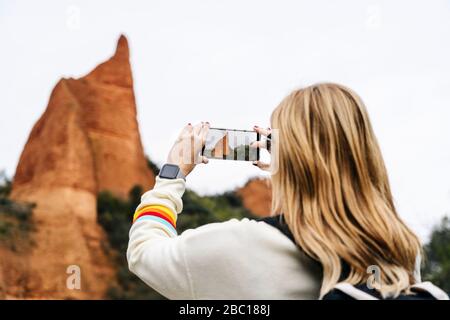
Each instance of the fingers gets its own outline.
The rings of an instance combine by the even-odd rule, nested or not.
[[[207,164],[209,163],[209,159],[205,156],[198,155],[195,159],[194,163],[197,164]]]
[[[203,156],[201,156],[201,163],[206,164],[210,161],[209,160],[207,157]]]
[[[197,124],[193,127],[193,132],[195,136],[198,136],[199,135],[201,130],[202,130],[204,123],[205,122],[201,122]]]
[[[201,156],[201,151],[205,144],[210,125],[209,122],[201,122],[193,126],[189,137],[191,154],[194,158],[194,163],[198,164],[201,163],[208,163],[209,160],[205,157]]]
[[[206,138],[206,136],[210,126],[209,122],[200,122],[194,126],[190,123],[187,124],[182,130],[179,137],[180,139],[183,138],[189,137],[193,135],[200,138]]]
[[[181,131],[176,141],[180,141],[185,138],[190,136],[192,134],[193,128],[192,124],[190,123],[188,123]]]
[[[181,136],[189,133],[192,132],[193,128],[191,123],[188,123],[182,130],[181,134],[180,134]]]
[[[259,161],[253,161],[253,163],[252,164],[256,166],[262,170],[266,171],[270,171],[270,163],[266,163]]]
[[[271,133],[271,129],[269,128],[267,128],[265,129],[255,125],[253,128],[254,130],[255,131],[262,135],[263,136],[267,136]]]
[[[204,121],[201,122],[197,124],[193,127],[193,131],[195,135],[199,135],[203,128],[207,126],[209,126],[209,122],[202,122]]]
[[[201,122],[193,127],[193,130],[194,142],[197,148],[201,148],[204,146],[209,129],[210,125],[209,122]]]
[[[206,139],[210,126],[209,122],[205,122],[200,131],[199,135],[202,142],[202,147],[204,146]]]

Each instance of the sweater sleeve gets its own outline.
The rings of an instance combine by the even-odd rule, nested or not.
[[[194,229],[189,229],[178,235],[176,229],[177,214],[181,212],[183,206],[181,198],[185,190],[185,181],[181,179],[170,180],[157,178],[155,187],[143,195],[134,215],[133,224],[130,230],[127,254],[129,269],[148,285],[169,299],[309,299],[318,297],[320,283],[308,266],[307,259],[302,257],[296,245],[278,230],[265,223],[245,218],[241,220],[233,219],[227,221],[207,224]]]
[[[181,198],[185,190],[185,181],[181,179],[168,180],[157,177],[154,188],[143,195],[133,217],[133,224],[130,230],[127,257],[129,269],[148,285],[169,299],[192,299],[192,289],[180,238],[177,236],[176,225],[177,215],[182,209],[182,202]]]

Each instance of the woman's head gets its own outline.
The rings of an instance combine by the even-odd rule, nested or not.
[[[369,276],[366,269],[371,266],[379,266],[381,281],[381,293],[386,296],[395,295],[407,290],[414,281],[413,275],[416,258],[421,249],[418,239],[399,218],[394,206],[385,165],[364,104],[354,92],[340,85],[325,83],[294,91],[282,101],[272,114],[271,127],[276,130],[278,143],[273,153],[273,160],[277,169],[272,174],[273,194],[273,211],[284,213],[285,218],[296,240],[305,252],[322,263],[324,272],[321,294],[327,293],[340,278],[342,260],[350,266],[350,273],[346,281],[357,284],[366,281]]]

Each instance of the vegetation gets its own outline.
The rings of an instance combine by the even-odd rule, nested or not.
[[[134,210],[139,203],[139,198],[142,191],[141,187],[137,186],[132,188],[129,194],[128,199],[124,200],[116,197],[109,192],[101,192],[98,196],[97,211],[98,209],[98,222],[106,231],[110,246],[116,251],[117,277],[117,285],[111,286],[108,292],[108,297],[112,299],[161,299],[162,297],[158,293],[151,289],[128,270],[128,266],[126,258],[126,252],[128,241],[128,235]]]
[[[2,171],[0,173],[0,244],[9,247],[10,250],[16,251],[27,246],[29,244],[31,244],[31,240],[28,233],[33,230],[32,217],[32,210],[35,205],[15,202],[8,198],[11,190],[11,182]]]
[[[159,173],[160,168],[147,157],[146,159],[147,161],[147,165],[152,172],[156,177]]]
[[[140,201],[140,197],[144,190],[140,186],[136,186],[130,190],[128,200],[119,199],[108,192],[101,192],[98,197],[98,220],[108,235],[109,243],[117,253],[117,280],[118,284],[111,287],[108,293],[110,299],[165,299],[129,271],[125,255],[128,243],[128,233],[131,226],[132,214]],[[226,192],[220,195],[208,196],[201,196],[191,190],[186,190],[183,199],[183,212],[177,223],[178,232],[181,233],[185,230],[213,222],[224,221],[233,218],[251,217],[250,213],[243,207],[240,197],[234,192]],[[429,242],[425,247],[427,258],[422,272],[424,280],[429,280],[450,293],[450,218],[444,218],[440,226],[434,229]],[[159,171],[158,166],[148,160],[148,165],[156,175]]]
[[[116,299],[163,299],[163,297],[149,287],[129,271],[125,254],[128,242],[128,233],[131,226],[132,214],[140,201],[140,197],[144,190],[140,186],[136,186],[130,190],[128,199],[120,199],[108,192],[103,192],[98,195],[98,220],[108,235],[109,244],[117,254],[117,285],[111,286],[108,293],[109,298]],[[194,228],[207,223],[223,221],[233,218],[251,217],[250,213],[243,208],[240,197],[235,192],[226,192],[220,195],[208,196],[203,197],[187,189],[183,197],[184,208],[177,225],[178,232],[180,233],[187,229]],[[33,229],[32,216],[33,205],[16,202],[8,198],[11,191],[11,180],[7,178],[4,172],[0,172],[0,246],[6,246],[13,251],[17,251],[32,244],[30,233]],[[450,217],[445,217],[433,231],[429,241],[425,246],[426,257],[424,267],[422,271],[423,279],[431,281],[446,291],[450,293]],[[149,166],[156,175],[160,169],[148,159]]]
[[[11,191],[11,188],[12,184],[10,179],[8,179],[4,171],[0,171],[0,197],[8,197]]]
[[[110,245],[117,253],[117,263],[118,267],[117,276],[117,285],[111,287],[108,293],[108,297],[112,299],[163,299],[163,297],[149,287],[129,271],[125,255],[128,243],[128,233],[131,226],[131,221],[133,212],[140,202],[140,197],[144,190],[140,186],[136,186],[130,190],[129,197],[125,200],[117,198],[109,192],[103,192],[98,195],[98,221],[103,227],[107,234]],[[250,216],[249,212],[243,208],[240,198],[233,192],[227,192],[221,195],[209,196],[203,197],[190,190],[186,190],[183,198],[184,210],[177,223],[177,231],[180,233],[187,229],[194,228],[207,223],[223,221],[233,218],[239,219]],[[148,159],[149,166],[153,172],[159,172],[159,168]]]
[[[441,224],[434,229],[429,242],[425,247],[426,256],[425,265],[422,273],[424,280],[429,280],[447,292],[450,292],[450,221],[449,217],[444,217],[441,222]]]

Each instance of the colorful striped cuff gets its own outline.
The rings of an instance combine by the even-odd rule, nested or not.
[[[148,205],[136,211],[133,217],[133,223],[135,222],[142,217],[147,217],[149,216],[156,217],[170,225],[175,231],[176,229],[176,225],[177,215],[173,213],[170,209],[164,206],[160,205]]]
[[[142,216],[138,218],[139,221],[150,220],[150,221],[154,221],[160,223],[169,229],[170,232],[172,232],[172,234],[177,235],[177,231],[176,230],[171,224],[167,222],[167,220],[155,216],[151,216],[150,215],[146,216]],[[135,222],[137,222],[136,220]]]

